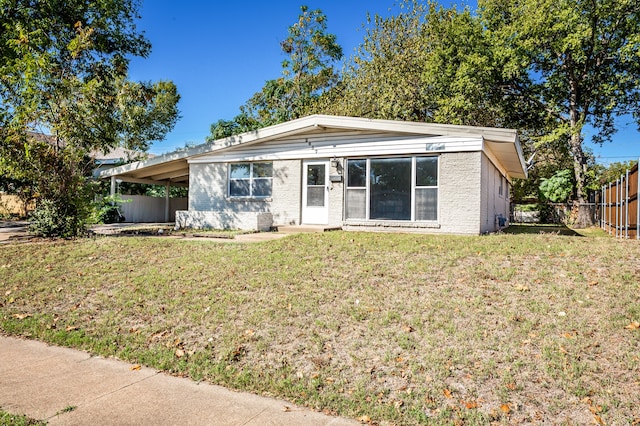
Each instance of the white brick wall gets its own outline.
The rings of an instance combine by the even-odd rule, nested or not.
[[[439,214],[440,232],[447,233],[476,234],[480,233],[481,177],[481,152],[468,152],[466,153],[448,153],[440,155],[439,198],[440,207]]]
[[[482,179],[483,185],[482,192],[481,233],[490,232],[494,232],[499,229],[498,216],[509,219],[509,202],[507,189],[508,183],[501,173],[486,155],[482,154]],[[501,180],[503,184],[502,195],[499,190]]]
[[[181,228],[208,229],[235,229],[265,231],[269,231],[273,224],[273,219],[271,213],[261,212],[235,212],[207,211],[176,211],[176,227]]]
[[[227,166],[224,164],[190,164],[189,187],[189,205],[188,209],[191,211],[208,211],[219,210],[224,207],[224,200],[226,197]]]
[[[222,163],[216,164],[190,164],[189,212],[179,212],[178,216],[187,226],[202,225],[215,228],[264,229],[273,225],[299,224],[301,216],[302,180],[302,160],[282,160],[274,162],[273,193],[269,200],[235,200],[227,198],[227,165]],[[508,217],[508,202],[505,181],[504,195],[499,198],[495,167],[482,152],[442,153],[439,158],[439,202],[438,223],[421,228],[426,232],[443,233],[474,234],[494,230],[495,218],[498,213]],[[344,178],[342,182],[330,183],[329,208],[329,226],[343,226]],[[337,175],[338,171],[332,166],[329,174]],[[366,223],[356,224],[366,228]]]
[[[301,160],[287,160],[285,161],[274,161],[273,194],[273,200],[271,203],[271,211],[273,215],[273,220],[275,225],[295,225],[300,224],[301,212],[301,193],[302,171]]]
[[[274,168],[272,197],[265,199],[234,199],[227,196],[228,174],[228,165],[224,163],[196,164],[190,164],[189,209],[188,214],[181,212],[183,222],[177,223],[178,227],[183,223],[188,227],[201,227],[221,229],[229,228],[238,229],[268,229],[274,224],[299,224],[300,219],[301,191],[301,161],[297,160],[273,161]]]

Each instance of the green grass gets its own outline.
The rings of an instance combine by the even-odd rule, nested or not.
[[[0,256],[0,331],[69,346],[238,389],[285,398],[295,403],[346,416],[396,424],[593,423],[595,413],[608,424],[627,424],[639,419],[637,397],[640,392],[640,331],[624,327],[640,317],[640,247],[636,241],[618,241],[591,229],[574,237],[557,233],[505,234],[477,237],[338,232],[294,235],[275,241],[251,245],[150,238],[103,238],[3,246]]]
[[[46,422],[35,420],[21,415],[17,415],[11,414],[0,409],[0,426],[42,426],[46,425]]]

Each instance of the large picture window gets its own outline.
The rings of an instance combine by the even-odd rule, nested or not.
[[[393,220],[416,221],[437,221],[438,201],[438,156],[421,157],[376,158],[366,159],[348,159],[347,164],[346,219]]]
[[[272,194],[272,186],[273,166],[271,162],[260,162],[250,163],[233,163],[229,165],[229,197],[244,197],[259,198],[270,197]]]

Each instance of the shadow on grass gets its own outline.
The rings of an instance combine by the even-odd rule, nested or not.
[[[512,224],[507,228],[502,231],[507,234],[551,234],[569,236],[585,236],[563,225],[545,224],[518,224],[516,225]]]

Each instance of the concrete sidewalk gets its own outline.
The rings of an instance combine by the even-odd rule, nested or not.
[[[97,357],[76,350],[49,346],[40,342],[0,336],[0,408],[15,414],[23,414],[38,420],[45,420],[51,425],[277,425],[358,425],[356,421],[333,417],[295,406],[285,401],[262,397],[246,393],[233,392],[221,387],[170,376],[145,367],[139,369],[125,362]]]

